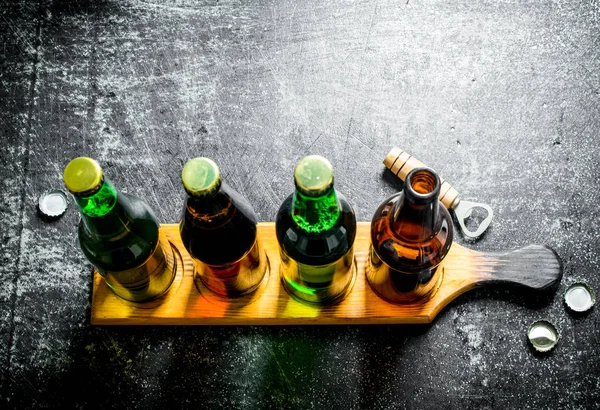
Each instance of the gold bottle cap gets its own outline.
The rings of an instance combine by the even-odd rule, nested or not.
[[[547,352],[553,349],[559,340],[559,333],[553,324],[545,320],[540,320],[531,324],[527,333],[530,343],[537,352]]]
[[[294,173],[294,177],[296,188],[304,195],[312,197],[317,197],[323,195],[333,186],[334,178],[333,168],[330,162],[324,157],[317,155],[311,155],[303,158],[297,163]]]
[[[181,177],[184,188],[189,195],[195,197],[206,197],[215,194],[219,189],[221,185],[220,171],[216,163],[209,158],[201,157],[190,159],[183,167]]]
[[[64,169],[63,178],[65,185],[70,192],[74,195],[81,196],[88,196],[93,194],[99,190],[103,181],[103,172],[98,162],[91,158],[85,157],[79,157],[72,160]]]

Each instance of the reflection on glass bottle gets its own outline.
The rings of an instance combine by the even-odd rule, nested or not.
[[[211,159],[200,157],[188,161],[182,171],[182,182],[187,194],[180,228],[180,232],[183,243],[190,255],[195,259],[196,271],[196,280],[201,280],[206,287],[220,296],[235,297],[246,295],[256,290],[264,279],[267,266],[267,259],[257,235],[256,217],[251,206],[243,197],[221,181],[219,168]]]
[[[428,168],[416,168],[407,175],[403,191],[385,200],[374,214],[371,226],[371,243],[366,274],[371,287],[383,298],[393,302],[406,302],[432,295],[441,280],[441,274],[435,270],[447,254],[451,246],[453,238],[453,227],[450,215],[445,207],[438,199],[440,184],[439,178],[435,172]]]
[[[80,157],[72,160],[65,168],[63,177],[66,188],[72,193],[81,213],[78,234],[80,245],[86,257],[104,278],[108,286],[121,298],[135,302],[142,302],[154,299],[166,293],[173,281],[175,274],[173,263],[168,263],[169,258],[173,262],[172,248],[166,239],[159,231],[159,223],[152,211],[145,202],[135,196],[122,193],[116,189],[109,179],[105,178],[99,164],[91,158]]]
[[[334,188],[333,168],[327,159],[316,155],[311,155],[300,160],[295,169],[294,176],[296,189],[281,205],[276,218],[276,234],[280,247],[282,284],[288,293],[302,301],[318,304],[326,304],[338,301],[345,297],[351,289],[355,273],[353,247],[356,231],[356,223],[354,211],[344,196]]]

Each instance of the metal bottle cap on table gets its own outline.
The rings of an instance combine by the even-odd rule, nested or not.
[[[554,325],[546,320],[540,320],[531,324],[528,330],[527,334],[529,341],[535,350],[539,352],[546,352],[552,350],[559,340],[559,334]]]
[[[578,282],[570,285],[567,289],[564,295],[564,300],[567,307],[572,311],[579,313],[585,312],[592,308],[595,303],[595,294],[593,289],[585,283]]]
[[[68,199],[67,195],[63,190],[57,189],[51,189],[44,192],[40,197],[38,201],[38,212],[44,219],[53,220],[60,218],[66,211],[68,207]]]

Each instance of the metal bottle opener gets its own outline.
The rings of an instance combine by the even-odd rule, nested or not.
[[[464,235],[471,239],[476,239],[480,237],[489,226],[493,218],[493,211],[489,205],[461,200],[457,191],[446,181],[440,177],[441,186],[439,199],[448,209],[453,211]],[[415,168],[424,167],[423,163],[398,147],[394,147],[387,155],[383,161],[386,167],[403,181],[404,181],[409,172]],[[484,208],[487,212],[487,217],[481,222],[476,230],[472,231],[468,229],[465,222],[475,208]]]

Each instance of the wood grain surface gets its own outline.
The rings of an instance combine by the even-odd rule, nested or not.
[[[440,311],[457,296],[477,286],[505,284],[516,284],[526,287],[531,291],[544,290],[556,285],[562,276],[562,267],[557,255],[547,248],[535,245],[506,254],[475,252],[455,243],[438,269],[442,277],[437,289],[427,297],[411,303],[389,303],[374,293],[366,280],[365,271],[367,265],[370,233],[370,222],[358,222],[355,244],[355,281],[352,289],[344,300],[334,305],[317,307],[301,303],[288,295],[281,285],[279,273],[280,258],[274,223],[258,223],[258,234],[268,258],[269,266],[264,282],[254,294],[238,298],[222,298],[209,291],[195,275],[194,263],[182,244],[177,223],[160,227],[172,244],[177,263],[177,274],[171,289],[167,294],[154,301],[140,304],[125,301],[113,294],[97,271],[94,278],[91,323],[95,325],[270,325],[345,324],[407,324],[430,323]]]

